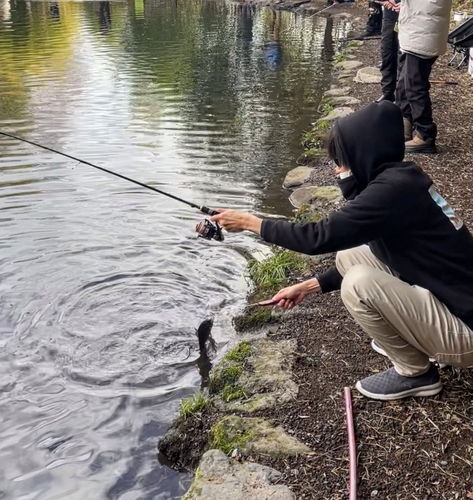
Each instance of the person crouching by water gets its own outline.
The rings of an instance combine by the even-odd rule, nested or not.
[[[402,112],[392,102],[373,103],[335,123],[328,140],[328,154],[334,162],[338,185],[349,203],[320,222],[303,224],[261,219],[253,215],[226,209],[212,218],[229,231],[249,230],[262,236],[265,241],[295,251],[311,255],[337,252],[335,267],[312,279],[280,290],[273,298],[282,309],[292,309],[311,293],[327,293],[341,288],[342,301],[354,319],[372,339],[373,347],[391,360],[394,367],[356,382],[356,389],[370,399],[393,400],[411,396],[433,396],[442,390],[438,368],[428,357],[449,365],[467,367],[473,365],[473,237],[445,200],[437,192],[430,178],[415,163],[403,162],[405,148]]]

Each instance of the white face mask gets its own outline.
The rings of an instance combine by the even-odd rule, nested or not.
[[[338,175],[339,179],[344,179],[352,175],[351,169],[346,171],[342,172]]]

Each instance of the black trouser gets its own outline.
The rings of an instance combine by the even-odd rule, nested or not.
[[[361,36],[377,36],[381,33],[382,21],[382,15],[383,17],[381,6],[380,4],[370,1],[368,5],[369,5],[369,15],[368,20],[366,26],[365,33]]]
[[[381,82],[382,94],[390,100],[394,100],[397,79],[398,53],[399,49],[398,34],[394,29],[397,21],[398,15],[384,8],[382,27],[381,50],[381,57],[382,61],[380,70],[381,70],[382,77]]]
[[[432,117],[432,106],[429,93],[430,87],[429,79],[432,67],[437,58],[435,57],[426,59],[409,53],[404,53],[400,52],[398,66],[398,80],[396,90],[396,102],[400,108],[404,117],[408,119],[413,123],[414,127],[421,135],[424,140],[431,138],[435,140],[437,133],[437,129]]]

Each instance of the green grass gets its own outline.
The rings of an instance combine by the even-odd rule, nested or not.
[[[207,398],[200,392],[199,392],[188,398],[184,399],[180,402],[180,417],[184,419],[203,413],[211,404],[211,400]]]
[[[327,115],[334,110],[334,105],[328,102],[327,102],[323,104],[322,104],[320,110],[321,108],[321,111],[322,115],[326,116]],[[317,126],[320,129],[325,130],[330,127],[329,126],[328,121],[327,123],[325,120],[322,120],[318,121]]]
[[[215,394],[220,393],[227,385],[231,386],[236,385],[243,371],[242,366],[232,364],[228,366],[219,365],[213,372],[210,378],[210,384],[209,389],[211,394]]]
[[[244,363],[247,358],[251,355],[252,349],[251,344],[247,341],[242,341],[224,356],[224,360],[231,361],[237,363]]]
[[[345,53],[341,52],[338,52],[334,57],[334,61],[338,63],[341,62],[345,61],[347,58]]]
[[[307,258],[302,255],[295,252],[278,248],[272,256],[260,261],[253,260],[249,265],[249,273],[251,280],[255,283],[256,288],[272,290],[278,287],[286,285],[289,277],[294,271],[303,271],[308,269],[309,265]]]
[[[224,387],[220,394],[223,401],[228,402],[240,399],[246,399],[247,395],[245,391],[243,386],[239,384],[233,385],[228,385]]]
[[[305,149],[303,153],[300,156],[297,161],[298,164],[308,164],[322,157],[323,157],[323,152],[318,146],[317,148],[313,147],[311,148]]]
[[[216,448],[227,454],[231,453],[235,449],[240,449],[244,448],[245,444],[251,439],[252,435],[251,431],[247,430],[231,437],[228,436],[225,423],[230,417],[225,417],[214,424],[210,432],[210,444],[211,448]]]

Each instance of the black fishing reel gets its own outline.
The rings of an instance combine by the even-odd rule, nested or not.
[[[224,238],[222,230],[218,223],[212,223],[210,220],[206,219],[197,224],[196,229],[198,236],[208,240],[216,239],[215,240],[220,242],[224,241]]]

